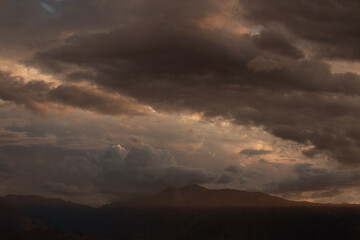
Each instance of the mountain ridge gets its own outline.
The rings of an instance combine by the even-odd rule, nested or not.
[[[259,192],[250,192],[232,189],[208,189],[202,186],[195,184],[194,184],[183,187],[170,187],[150,197],[134,201],[120,202],[113,202],[102,207],[190,207],[201,208],[244,207],[271,207],[304,206],[313,206],[319,204],[309,202],[289,200]]]
[[[283,198],[260,192],[252,192],[228,188],[220,189],[209,189],[197,184],[192,184],[182,187],[169,187],[149,197],[125,201],[114,201],[98,207],[92,207],[87,205],[64,200],[60,198],[51,198],[35,195],[27,195],[9,194],[1,198],[2,201],[18,207],[47,207],[86,208],[97,209],[113,207],[198,207],[202,208],[207,207],[266,207],[309,206],[319,206],[360,207],[360,204],[353,204],[343,203],[339,204],[329,203],[316,203],[304,201],[296,201]]]
[[[52,198],[36,195],[23,195],[13,194],[9,194],[5,196],[4,195],[3,200],[7,202],[17,206],[34,207],[38,206],[55,207],[91,207],[84,204],[75,203],[73,202],[64,200],[60,198]]]
[[[52,237],[46,238],[14,238],[18,239],[81,239],[88,237],[101,240],[130,239],[207,239],[221,240],[238,239],[271,239],[275,236],[280,239],[357,239],[360,234],[359,218],[360,214],[360,205],[342,205],[320,204],[292,201],[258,192],[251,192],[229,189],[208,189],[198,185],[190,185],[183,187],[173,187],[167,188],[148,198],[126,202],[116,202],[97,208],[92,208],[58,199],[51,199],[50,203],[46,203],[47,199],[43,197],[33,196],[9,196],[6,200],[17,199],[17,208],[24,210],[26,216],[41,222],[45,229],[33,229],[37,226],[31,225],[24,234],[28,236],[59,236],[59,238]],[[0,225],[8,228],[8,218],[4,218]],[[22,221],[15,221],[15,223],[22,223]],[[24,228],[11,228],[15,230]]]

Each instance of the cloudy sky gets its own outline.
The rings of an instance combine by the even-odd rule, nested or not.
[[[196,0],[0,0],[0,194],[34,194],[65,199],[97,206],[115,200],[124,200],[146,196],[169,186],[180,186],[197,183],[210,188],[231,188],[264,192],[292,199],[322,202],[339,202],[360,203],[360,31],[360,2],[355,0]]]

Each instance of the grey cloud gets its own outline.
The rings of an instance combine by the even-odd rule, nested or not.
[[[36,112],[45,112],[49,111],[54,107],[50,104],[59,104],[92,111],[104,114],[119,115],[138,115],[145,114],[149,110],[144,106],[141,105],[132,99],[121,96],[117,94],[113,94],[96,89],[88,87],[72,85],[67,85],[53,86],[54,84],[44,82],[46,81],[34,80],[26,83],[23,78],[9,75],[11,73],[0,72],[0,99],[12,102]]]
[[[92,30],[100,30],[115,24],[112,18],[116,16],[115,14],[105,14],[111,12],[111,7],[107,5],[102,4],[98,1],[91,0],[87,1],[60,1],[56,2],[52,1],[24,0],[17,1],[3,0],[0,18],[0,31],[10,33],[3,36],[0,41],[3,46],[10,46],[16,50],[32,49],[38,47],[47,47],[60,39],[62,35],[68,35],[74,32],[84,32]]]
[[[40,145],[53,144],[56,142],[56,138],[51,136],[45,137],[34,137],[28,136],[26,132],[16,132],[10,131],[0,128],[0,146],[18,145],[22,145],[26,146],[40,144]]]
[[[224,171],[232,173],[238,175],[243,171],[242,167],[234,165],[231,165],[227,166],[224,170]]]
[[[247,155],[248,157],[253,156],[263,155],[271,153],[272,152],[268,150],[264,150],[260,149],[261,150],[255,149],[244,149],[240,151],[240,154]]]
[[[205,169],[191,167],[183,166],[177,165],[179,166],[173,166],[168,168],[167,171],[166,181],[165,182],[169,180],[171,186],[183,186],[188,185],[194,183],[203,184],[212,182],[216,178],[216,174],[210,171],[204,170]]]
[[[265,56],[261,56],[253,59],[248,63],[248,67],[251,69],[252,69],[257,72],[257,71],[261,72],[262,71],[269,71],[278,70],[282,68],[281,64],[279,61],[269,58],[263,57]]]
[[[263,30],[263,31],[256,35],[255,34],[254,41],[255,43],[260,49],[267,50],[271,51],[278,54],[295,58],[303,58],[304,56],[302,50],[297,47],[293,44],[291,39],[289,39],[282,34],[274,31],[268,30]]]
[[[317,150],[319,149],[313,148],[309,148],[311,149],[303,150],[302,152],[305,156],[309,157],[313,157],[317,155],[321,154],[321,151]]]
[[[103,1],[93,0],[84,1],[80,0],[50,1],[52,0],[21,0],[17,1],[3,0],[2,5],[0,19],[0,31],[10,33],[3,36],[0,41],[5,54],[8,50],[12,54],[22,56],[28,52],[38,48],[47,48],[58,44],[63,41],[64,36],[70,36],[76,34],[80,34],[84,35],[95,32],[103,32],[113,28],[138,24],[143,26],[155,23],[162,25],[172,25],[172,27],[185,28],[212,12],[217,12],[220,5],[217,1],[213,0],[185,1],[143,0],[130,1],[118,0],[107,0]]]
[[[75,199],[81,196],[101,196],[106,195],[108,199],[128,199],[139,197],[159,191],[169,186],[182,186],[194,183],[209,183],[218,178],[217,174],[207,170],[178,164],[167,150],[159,150],[145,144],[138,144],[126,149],[119,145],[112,146],[105,150],[72,150],[53,147],[36,146],[32,147],[22,147],[18,146],[0,147],[0,183],[7,187],[15,185],[16,187],[14,191],[20,194],[39,194],[43,195],[54,194],[58,196]]]
[[[333,58],[353,60],[360,60],[360,51],[358,44],[360,37],[358,33],[359,25],[359,17],[360,3],[355,0],[310,1],[306,0],[295,1],[279,0],[275,1],[259,0],[239,0],[243,10],[242,15],[254,25],[261,25],[267,28],[272,29],[279,25],[285,28],[292,34],[301,39],[309,41],[314,44],[313,51],[319,56],[327,58]]]
[[[96,180],[96,184],[101,192],[114,195],[124,194],[135,197],[140,194],[148,194],[169,186],[182,186],[194,183],[208,183],[213,181],[217,177],[214,173],[201,169],[178,165],[173,156],[167,151],[155,149],[149,145],[143,144],[139,144],[131,147],[126,154],[118,155],[117,153],[113,159],[113,164],[109,164],[109,158],[106,157],[107,164],[103,166],[103,171]],[[112,152],[120,150],[119,149],[108,149]],[[104,157],[100,157],[97,161],[102,162]],[[128,151],[124,149],[120,151]]]
[[[294,193],[311,192],[313,191],[318,192],[318,197],[329,195],[334,188],[344,189],[353,187],[357,186],[360,182],[360,173],[358,170],[338,171],[333,171],[322,168],[317,168],[310,164],[299,164],[295,166],[295,172],[297,176],[297,179],[292,179],[284,180],[269,187],[268,191],[279,193]]]
[[[239,180],[241,184],[246,183],[242,181],[245,180],[241,177],[239,176],[245,174],[244,173],[245,168],[239,165],[238,165],[231,164],[226,167],[221,175],[219,175],[215,181],[215,183],[222,184],[226,184],[236,181],[234,180]]]
[[[221,177],[220,175],[216,181],[216,183],[221,184],[226,184],[232,182],[234,180],[234,176],[233,174],[225,173],[226,174],[222,174]]]
[[[84,194],[77,186],[69,185],[62,183],[48,181],[43,184],[43,188],[47,191],[52,192],[57,194],[66,195],[71,195]]]
[[[279,168],[283,165],[280,163],[274,163],[269,161],[265,159],[259,159],[258,163],[261,164],[270,166],[275,168]]]
[[[3,183],[6,179],[10,179],[12,176],[11,174],[14,169],[14,164],[10,162],[5,160],[5,159],[0,158],[0,182]]]
[[[94,89],[83,87],[67,85],[64,85],[56,87],[49,92],[49,101],[53,101],[58,102],[62,104],[80,108],[104,114],[118,115],[137,115],[146,114],[147,110],[146,107],[139,104],[134,100],[118,95],[111,94],[101,91]]]
[[[42,111],[43,107],[42,102],[46,102],[47,96],[48,91],[50,90],[50,86],[46,83],[42,81],[33,81],[26,83],[23,78],[19,77],[14,77],[7,73],[0,71],[0,98],[3,100],[15,102],[17,104],[24,105],[28,108],[35,111]]]
[[[67,186],[75,186],[86,191],[91,185],[88,181],[96,175],[96,166],[88,159],[79,157],[84,153],[80,151],[62,149],[51,146],[38,145],[34,145],[30,147],[22,146],[12,146],[0,147],[0,165],[5,166],[1,175],[6,177],[6,182],[1,186],[6,188],[8,192],[15,192],[19,194],[46,194],[45,187],[44,185],[46,182],[61,183]],[[55,187],[53,184],[51,193],[54,193]]]
[[[9,118],[8,118],[4,116],[1,120],[0,118],[0,127],[4,128],[11,127],[24,127],[28,125],[30,123],[27,120],[15,117]]]
[[[173,156],[167,151],[163,150],[157,150],[153,148],[149,145],[141,144],[142,145],[135,146],[130,149],[124,160],[125,163],[127,167],[136,169],[140,166],[141,167],[163,167],[172,166],[176,164],[176,163]]]
[[[313,198],[317,199],[318,198],[330,198],[338,196],[342,194],[343,194],[344,191],[337,189],[332,189],[330,190],[321,192],[317,192],[311,195],[310,197]]]

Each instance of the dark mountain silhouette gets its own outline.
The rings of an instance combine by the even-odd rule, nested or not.
[[[72,233],[63,234],[55,230],[52,230],[46,227],[46,223],[42,222],[41,221],[26,214],[24,210],[18,207],[18,204],[14,204],[3,198],[0,198],[0,240],[22,240],[45,239],[49,239],[60,240],[64,239],[73,240],[85,240],[90,238],[78,234]]]
[[[38,207],[52,207],[56,208],[61,207],[69,208],[74,207],[79,207],[88,208],[88,206],[74,203],[60,199],[52,198],[47,198],[39,196],[33,195],[29,195],[25,196],[23,195],[19,195],[9,194],[2,199],[7,202],[13,204],[11,205],[19,206],[27,208]]]
[[[39,221],[45,223],[46,226],[51,229],[56,229],[62,232],[85,231],[89,227],[93,227],[88,222],[88,218],[93,218],[94,209],[85,205],[77,204],[59,199],[40,197],[42,196],[32,196],[12,195],[8,195],[4,197],[5,201],[23,210],[26,214]]]
[[[26,215],[23,211],[18,208],[10,203],[9,203],[2,198],[0,198],[0,231],[1,233],[12,232],[24,231],[33,229],[41,226],[41,223],[32,219]]]
[[[152,197],[134,202],[128,202],[127,206],[150,207],[160,207],[205,208],[227,208],[250,207],[277,207],[300,206],[309,206],[314,204],[306,202],[300,202],[292,201],[258,192],[251,192],[229,189],[210,190],[195,184],[180,188],[168,188]],[[120,203],[115,203],[114,206],[121,205]]]
[[[32,230],[37,239],[48,239],[42,237],[53,234],[53,239],[117,239],[210,239],[218,240],[231,239],[359,239],[360,233],[360,207],[356,205],[343,205],[317,204],[291,201],[262,193],[248,192],[228,189],[210,190],[198,185],[191,185],[181,188],[168,188],[151,197],[134,201],[112,203],[96,209],[79,204],[72,203],[57,199],[50,199],[33,196],[18,196],[12,195],[5,197],[5,200],[20,208],[33,219],[41,221],[47,228],[42,230]],[[80,234],[68,233],[70,232],[77,232]]]

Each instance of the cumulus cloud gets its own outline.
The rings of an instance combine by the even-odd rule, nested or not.
[[[156,190],[160,190],[169,186],[182,186],[197,183],[199,184],[212,182],[217,176],[213,173],[202,169],[178,165],[173,156],[168,151],[155,149],[149,145],[145,144],[133,145],[128,151],[119,146],[111,148],[96,160],[101,164],[105,158],[106,165],[103,165],[102,173],[97,178],[96,183],[101,192],[114,195],[125,194],[134,196],[138,194],[151,193]],[[108,162],[111,159],[112,163]],[[114,156],[110,158],[107,156]]]
[[[106,195],[108,199],[129,199],[145,196],[172,186],[178,187],[196,183],[197,184],[212,183],[219,175],[205,169],[187,166],[179,164],[175,161],[174,157],[169,151],[156,149],[149,145],[141,143],[127,148],[118,145],[114,145],[105,150],[99,151],[67,150],[54,147],[31,147],[17,146],[0,148],[0,185],[5,184],[9,186],[16,185],[12,192],[23,194],[29,193],[47,195],[52,194],[72,199],[90,195],[99,196]],[[8,161],[10,157],[12,161]]]

